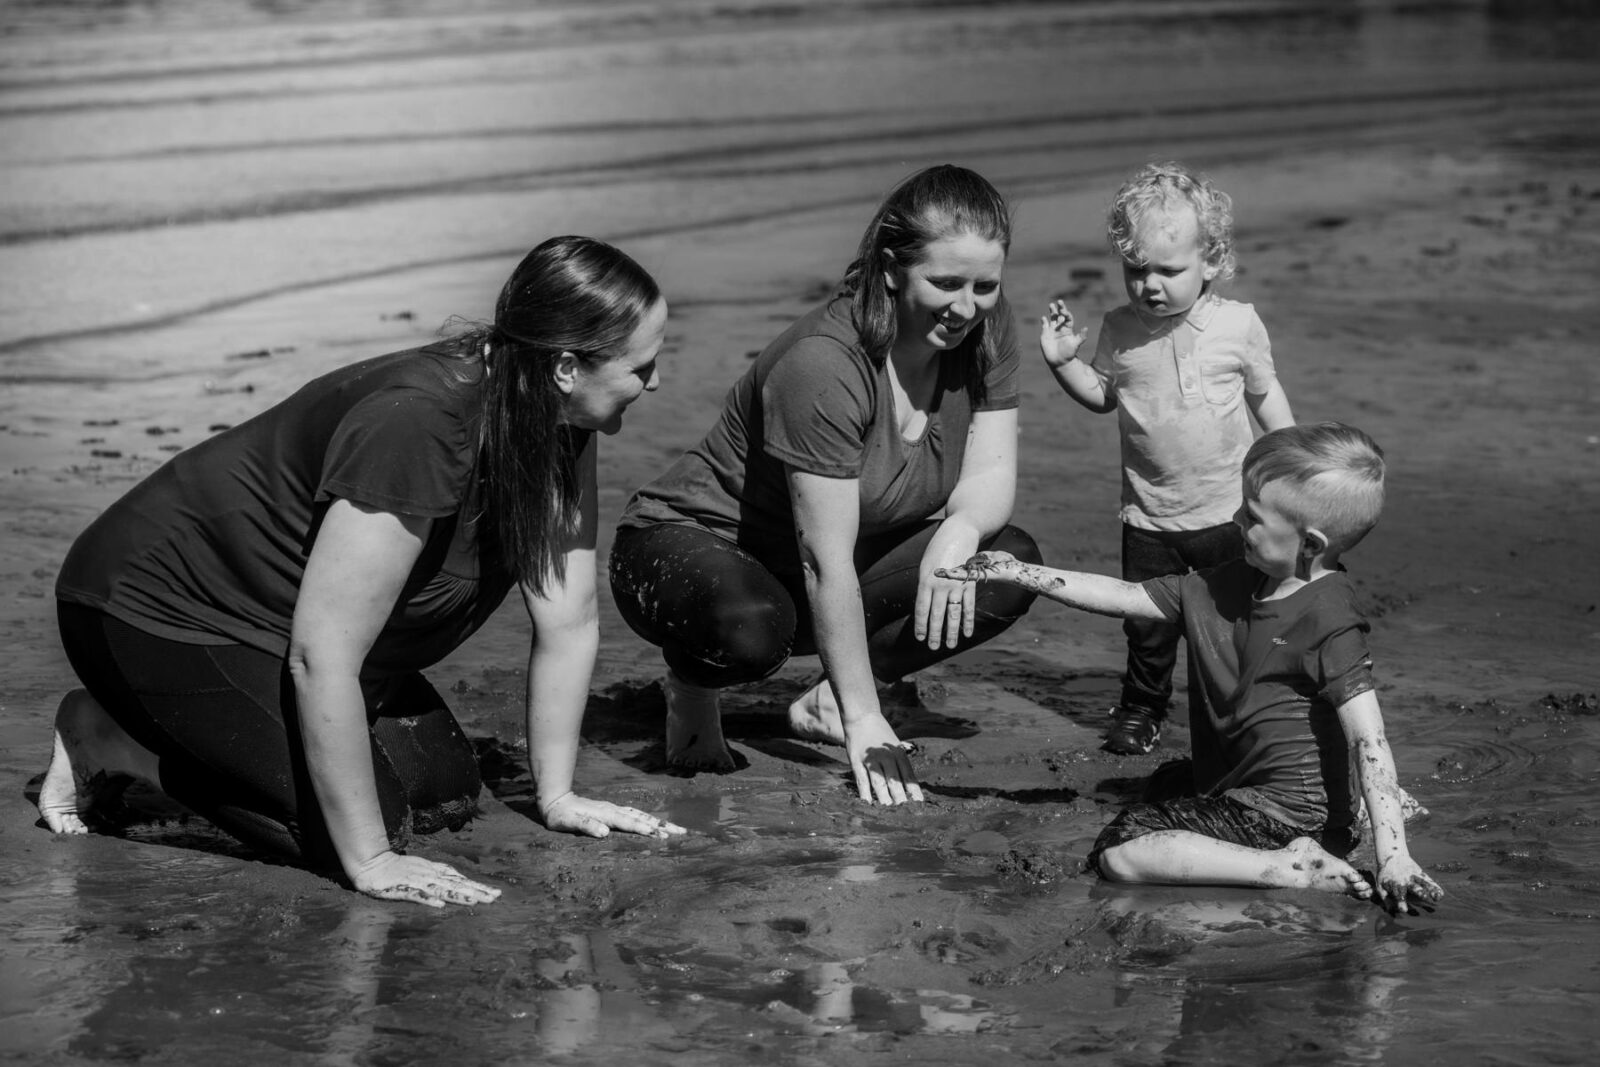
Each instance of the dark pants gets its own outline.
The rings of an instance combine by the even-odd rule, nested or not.
[[[1191,760],[1183,759],[1165,763],[1152,772],[1140,801],[1123,809],[1099,834],[1087,858],[1086,869],[1100,874],[1100,858],[1106,850],[1155,832],[1181,830],[1262,851],[1279,850],[1298,837],[1311,836],[1333,855],[1346,856],[1359,844],[1359,827],[1342,830],[1296,828],[1227,795],[1197,797]]]
[[[815,654],[811,612],[800,574],[774,572],[756,555],[701,528],[673,523],[619,529],[610,552],[610,581],[621,616],[640,637],[662,648],[666,663],[677,676],[694,685],[715,689],[760,680],[777,671],[791,655]],[[1032,605],[1033,594],[992,582],[979,585],[974,633],[957,648],[931,649],[914,635],[910,619],[915,602],[921,558],[939,523],[931,521],[858,543],[856,555],[872,670],[880,681],[891,682],[987,641],[1012,625]],[[1029,535],[1009,525],[981,544],[980,549],[1000,549],[1034,564],[1042,557]]]
[[[1229,523],[1195,531],[1156,532],[1122,525],[1122,567],[1124,580],[1135,582],[1217,566],[1244,555],[1243,537],[1236,524]],[[1168,623],[1128,619],[1123,627],[1127,645],[1126,669],[1122,681],[1121,706],[1142,708],[1158,719],[1165,717],[1172,693],[1172,679],[1182,627]],[[1190,658],[1188,684],[1192,701],[1197,682]]]
[[[251,846],[289,859],[329,868],[338,866],[307,772],[293,689],[284,658],[241,645],[192,645],[152,636],[94,609],[58,602],[59,627],[68,658],[87,691],[128,734],[159,757],[160,785],[167,794]],[[401,848],[412,834],[459,827],[472,817],[481,785],[475,753],[443,700],[420,673],[363,682],[380,807],[391,843]]]

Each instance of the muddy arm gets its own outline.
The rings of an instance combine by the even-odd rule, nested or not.
[[[1108,616],[1156,621],[1168,621],[1141,585],[1103,575],[1071,571],[1024,563],[1004,552],[983,552],[973,557],[959,567],[940,569],[940,576],[970,581],[997,581],[1017,586],[1070,607]]]
[[[1402,801],[1392,754],[1386,740],[1381,713],[1375,693],[1369,690],[1340,705],[1338,715],[1353,759],[1371,823],[1378,866],[1376,888],[1380,902],[1401,913],[1418,910],[1409,901],[1414,898],[1431,903],[1442,897],[1442,889],[1410,858],[1405,835]]]

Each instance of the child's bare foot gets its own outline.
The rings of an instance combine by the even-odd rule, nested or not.
[[[845,744],[841,714],[829,681],[825,675],[790,705],[788,713],[790,728],[795,737],[803,740],[840,745]]]
[[[126,734],[84,689],[70,691],[62,700],[56,716],[52,757],[38,795],[38,808],[42,819],[51,832],[76,835],[89,832],[84,819],[97,804],[112,801],[136,778],[154,784],[160,776],[156,757]]]
[[[1358,870],[1342,859],[1328,852],[1316,841],[1309,837],[1300,837],[1293,840],[1278,853],[1285,858],[1280,872],[1285,880],[1280,884],[1286,888],[1308,888],[1322,891],[1344,893],[1362,899],[1370,899],[1374,890]]]
[[[689,685],[670,672],[663,686],[666,702],[666,756],[669,764],[693,770],[730,771],[735,769],[736,764],[722,734],[718,690]]]

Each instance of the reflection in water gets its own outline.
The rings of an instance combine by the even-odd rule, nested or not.
[[[535,956],[534,969],[550,985],[539,995],[534,1011],[537,1016],[537,1034],[544,1049],[553,1054],[571,1053],[595,1040],[599,1033],[602,1010],[602,994],[595,984],[595,965],[592,943],[587,935],[574,933],[563,935],[559,944],[569,951],[564,958]]]
[[[349,1009],[337,1017],[326,1041],[326,1051],[343,1062],[359,1062],[358,1057],[373,1045],[375,1011],[381,1006],[379,994],[385,954],[396,915],[393,906],[358,898],[348,909],[344,920],[332,933],[333,948],[329,955],[333,965],[330,983]]]
[[[872,1032],[948,1034],[974,1033],[993,1028],[1002,1017],[989,1006],[968,995],[925,989],[895,994],[855,983],[845,962],[819,962],[808,966],[800,977],[800,995],[782,1006],[796,1015],[804,1015],[806,1021],[826,1032]],[[777,1016],[787,1014],[776,1004],[771,1006]]]
[[[735,815],[732,797],[725,793],[699,796],[681,796],[673,798],[665,807],[664,818],[694,833],[721,836],[733,825]]]
[[[1316,1053],[1318,1063],[1358,1064],[1382,1061],[1395,1034],[1415,949],[1434,940],[1437,930],[1409,930],[1368,906],[1311,900],[1304,905],[1278,897],[1240,896],[1150,905],[1149,895],[1127,890],[1107,892],[1101,906],[1106,925],[1129,952],[1126,959],[1145,965],[1125,967],[1117,976],[1117,1005],[1138,1011],[1147,1040],[1159,1043],[1162,1063],[1211,1065],[1229,1057],[1245,1036],[1281,1031],[1284,1019],[1298,1016],[1300,1022],[1283,1036]]]

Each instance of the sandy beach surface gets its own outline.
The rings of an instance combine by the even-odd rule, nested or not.
[[[0,1060],[18,1063],[987,1063],[1592,1063],[1600,1053],[1600,562],[1600,62],[1600,20],[1577,4],[1141,0],[1137,3],[499,2],[15,2],[0,8],[0,920]],[[440,912],[364,899],[315,874],[265,862],[175,807],[138,795],[110,833],[66,839],[43,830],[32,805],[57,699],[74,682],[53,630],[52,582],[67,545],[99,510],[170,455],[262,409],[323,369],[429,338],[449,316],[482,317],[520,254],[551,233],[586,232],[621,244],[662,280],[673,309],[661,391],[637,404],[601,454],[605,514],[701,435],[749,357],[836,281],[876,200],[912,168],[946,160],[977,167],[1015,200],[1018,233],[1004,283],[1027,333],[1053,295],[1091,322],[1121,298],[1102,235],[1105,204],[1124,173],[1151,158],[1183,158],[1235,196],[1241,272],[1226,292],[1260,310],[1297,417],[1359,424],[1389,452],[1389,505],[1380,528],[1345,561],[1370,605],[1382,703],[1403,782],[1432,813],[1410,827],[1412,851],[1449,894],[1432,914],[1397,919],[1356,901],[1298,893],[1110,888],[1080,869],[1090,841],[1157,763],[1188,744],[1180,725],[1146,758],[1098,751],[1123,654],[1118,623],[1043,604],[1003,637],[921,676],[892,716],[916,745],[927,804],[884,810],[854,800],[840,751],[785,738],[780,712],[817,669],[813,659],[727,697],[737,772],[683,776],[663,765],[658,659],[603,600],[602,645],[578,771],[581,790],[665,814],[693,831],[681,842],[551,835],[532,820],[518,714],[529,627],[515,602],[431,675],[479,746],[489,781],[481,820],[420,847],[506,889],[495,906]],[[1025,371],[1018,521],[1055,565],[1117,572],[1117,429],[1061,396],[1030,344]]]

